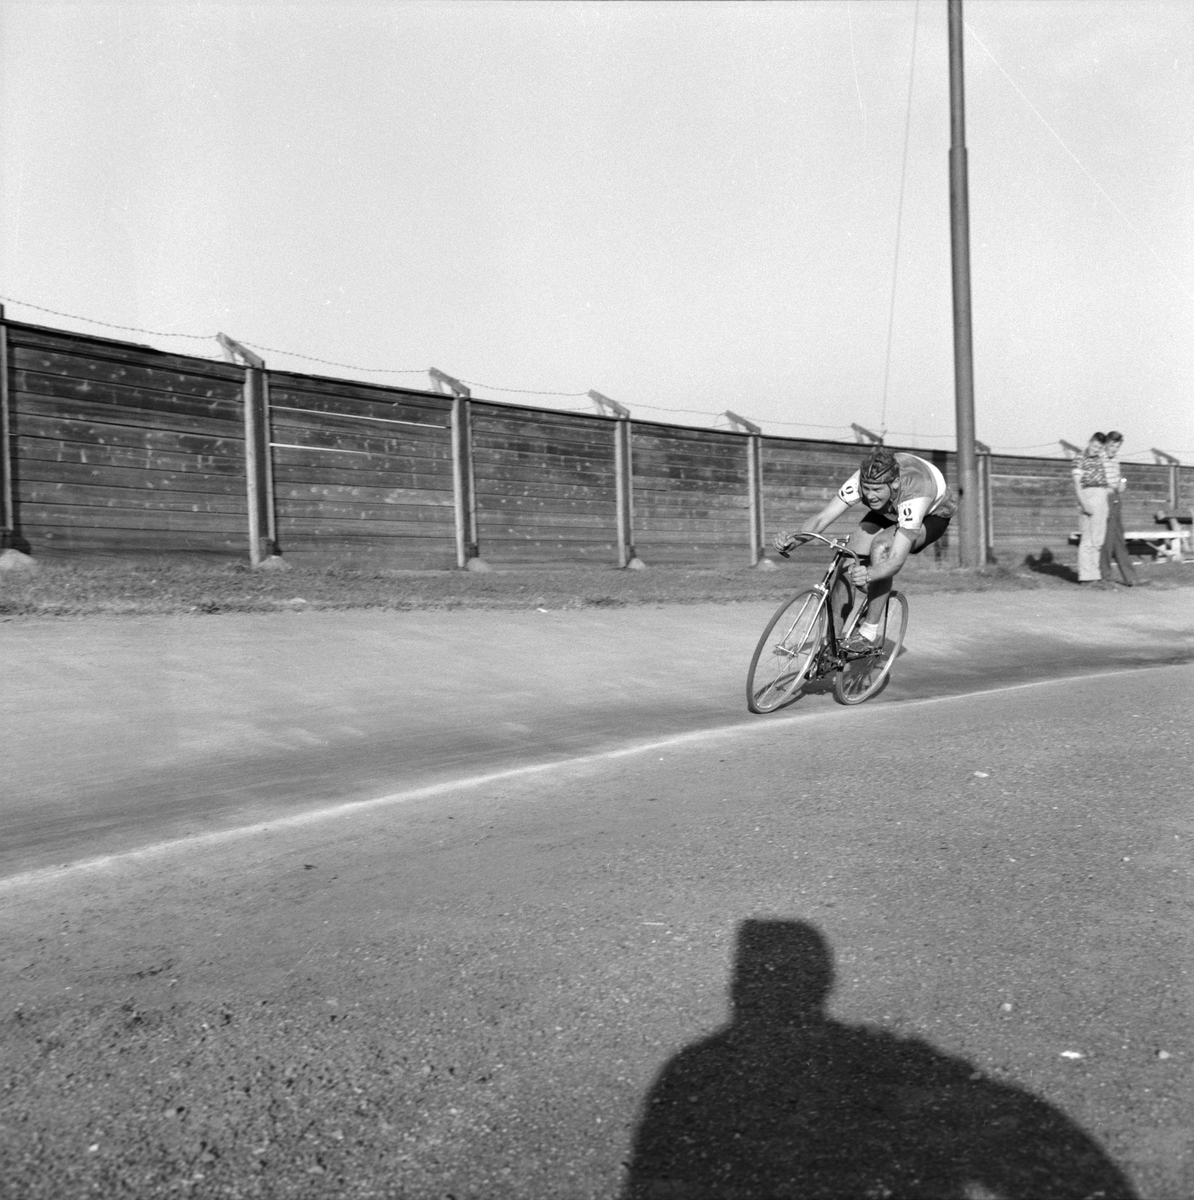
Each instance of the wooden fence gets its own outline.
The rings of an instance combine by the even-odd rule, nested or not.
[[[830,498],[864,453],[856,444],[671,426],[607,415],[565,413],[417,390],[387,387],[169,354],[134,344],[0,320],[0,488],[4,546],[44,553],[188,552],[313,561],[357,560],[381,567],[422,569],[462,566],[478,556],[495,563],[559,562],[756,563],[775,528],[795,526]],[[997,560],[1013,562],[1046,549],[1063,558],[1077,518],[1068,460],[981,454],[983,528]],[[1151,528],[1157,509],[1187,505],[1188,467],[1129,464],[1124,520],[1129,527]],[[954,454],[919,450],[955,484]],[[946,562],[956,557],[948,535],[932,552]]]

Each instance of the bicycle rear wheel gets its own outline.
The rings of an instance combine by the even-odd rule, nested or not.
[[[824,594],[814,588],[798,594],[779,608],[766,627],[751,660],[746,687],[747,708],[754,713],[771,712],[795,700],[815,663],[825,636],[828,619]]]
[[[876,694],[885,684],[903,643],[908,617],[908,605],[904,594],[894,591],[888,597],[881,626],[881,639],[876,650],[847,661],[834,679],[834,695],[839,703],[850,705],[861,703]]]

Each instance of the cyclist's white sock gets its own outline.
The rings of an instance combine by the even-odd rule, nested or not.
[[[878,641],[880,628],[880,623],[871,623],[863,621],[859,623],[858,630],[859,634],[868,641],[873,643]]]

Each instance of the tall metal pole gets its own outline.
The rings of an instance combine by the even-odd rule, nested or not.
[[[970,568],[983,562],[980,531],[980,503],[975,438],[969,239],[967,154],[965,139],[962,0],[948,0],[949,63],[951,128],[950,171],[951,231],[957,456],[957,475],[961,502],[958,520],[960,540],[960,564]]]

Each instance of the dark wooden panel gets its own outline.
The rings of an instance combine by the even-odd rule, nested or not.
[[[632,421],[632,432],[634,445],[655,443],[680,445],[688,442],[694,446],[712,447],[739,446],[744,457],[748,439],[746,435],[724,431]]]
[[[334,432],[342,436],[388,437],[414,444],[427,441],[450,446],[450,431],[440,426],[387,417],[377,417],[292,408],[271,403],[271,427],[276,431],[281,430],[303,431],[309,430]]]
[[[370,453],[345,453],[327,449],[304,450],[274,443],[274,477],[317,483],[341,481],[351,485],[355,479],[366,486],[373,481],[387,481],[434,490],[452,491],[452,473],[450,461],[412,456],[399,456]]]
[[[553,498],[590,500],[600,502],[616,503],[613,477],[602,486],[583,485],[570,482],[557,482],[551,479],[515,480],[485,480],[483,487],[481,479],[477,480],[477,494],[492,497],[519,496],[533,496],[549,499]]]
[[[16,460],[24,465],[23,474],[54,470],[51,464],[112,466],[141,470],[156,470],[220,476],[230,475],[244,481],[244,461],[237,444],[235,458],[219,455],[164,452],[156,448],[115,446],[110,444],[97,445],[91,442],[69,443],[35,437],[28,437],[18,440]]]
[[[290,432],[299,433],[282,425],[274,428],[273,443],[278,449],[292,455],[305,452],[326,451],[372,455],[403,461],[412,448],[417,447],[418,457],[450,462],[450,445],[427,439],[413,440],[391,435],[333,430],[303,429],[300,437],[293,440],[280,435]]]
[[[443,525],[453,523],[453,510],[449,507],[424,504],[407,504],[370,498],[347,498],[338,501],[328,497],[309,501],[290,499],[276,505],[277,520],[318,522],[337,521],[356,521],[364,523],[402,521],[412,525],[425,524]]]
[[[450,536],[451,525],[439,528],[432,522],[371,519],[363,521],[349,517],[341,518],[294,518],[279,514],[277,520],[279,541],[284,545],[292,534],[301,534],[308,538],[338,538],[350,536],[380,537],[385,536],[405,536],[446,537],[445,529]]]
[[[749,541],[749,526],[746,521],[730,522],[709,520],[700,522],[688,521],[669,521],[657,520],[636,524],[636,542],[686,540],[709,541]]]
[[[210,493],[246,495],[244,475],[237,472],[210,472],[149,470],[87,463],[53,462],[25,460],[20,476],[23,486],[66,485],[87,488],[96,493],[145,493],[147,503],[159,492],[192,495]]]
[[[35,362],[26,354],[14,356],[14,390],[64,399],[97,397],[104,401],[114,398],[127,406],[151,409],[159,406],[171,406],[180,412],[192,408],[200,412],[212,406],[222,406],[229,411],[240,408],[243,384],[208,377],[169,373],[149,369],[98,362],[84,364],[83,368],[73,360],[50,360],[40,356]]]
[[[367,537],[338,539],[334,542],[291,535],[283,546],[286,560],[299,565],[323,565],[334,564],[352,566],[364,570],[447,570],[456,566],[453,542],[443,539],[415,538],[377,538]]]
[[[492,406],[483,401],[472,401],[471,418],[474,429],[495,429],[526,430],[529,436],[539,436],[532,431],[564,430],[586,430],[588,436],[596,440],[613,439],[614,420],[593,414],[561,412],[552,410],[517,406]]]
[[[563,447],[569,452],[588,449],[594,453],[613,453],[614,431],[612,426],[581,426],[567,423],[537,420],[529,412],[525,421],[519,422],[509,419],[498,422],[490,422],[473,417],[472,428],[475,443],[498,448],[524,447],[531,453],[547,446]]]
[[[354,497],[373,503],[391,502],[432,507],[452,508],[453,500],[451,493],[398,486],[382,481],[376,486],[319,484],[307,482],[280,482],[275,478],[275,492],[279,503],[295,501],[317,503],[327,500],[339,503],[351,502]]]
[[[744,450],[733,454],[707,453],[690,453],[687,446],[677,447],[644,448],[637,445],[633,448],[632,460],[635,476],[655,473],[667,475],[675,471],[695,470],[716,472],[728,478],[745,479],[748,471],[748,461]]]
[[[748,503],[748,490],[744,482],[741,486],[731,486],[721,481],[696,478],[667,480],[645,479],[637,476],[634,481],[635,502],[652,503],[701,503],[696,497],[707,497],[708,501],[720,505],[740,503],[744,505]]]
[[[243,426],[236,423],[191,415],[181,415],[163,412],[155,413],[151,422],[140,415],[113,408],[81,402],[69,413],[31,401],[16,408],[12,418],[16,437],[42,437],[69,442],[102,441],[106,438],[116,439],[117,444],[151,446],[168,434],[203,436],[209,439],[226,439],[230,445],[240,445],[243,455]]]
[[[536,564],[588,562],[615,567],[617,558],[617,546],[612,543],[556,541],[539,541],[534,538],[512,542],[506,542],[489,546],[484,552],[485,560],[501,564]]]
[[[423,492],[435,502],[452,503],[451,476],[424,474],[411,474],[405,470],[395,473],[382,470],[366,470],[363,465],[359,470],[328,470],[304,466],[292,467],[285,463],[274,463],[274,483],[279,495],[286,488],[317,487],[402,487],[413,492]]]
[[[515,513],[525,511],[543,511],[584,513],[591,512],[612,513],[615,509],[615,504],[612,498],[591,499],[586,498],[545,497],[536,495],[512,496],[489,496],[484,507],[485,512]]]
[[[506,461],[543,462],[555,461],[561,471],[577,465],[598,463],[613,464],[612,447],[583,444],[572,445],[562,441],[537,441],[513,439],[485,439],[475,435],[473,444],[475,457],[482,461],[502,461],[502,451]]]
[[[240,557],[247,555],[247,534],[233,532],[119,528],[113,529],[42,524],[23,528],[23,533],[30,543],[36,555],[95,554],[111,555],[172,553],[229,555]]]
[[[240,383],[245,375],[242,367],[217,359],[175,354],[136,344],[11,323],[7,323],[11,349],[50,358],[57,356],[102,364],[124,365],[135,368],[148,368],[162,373],[209,378],[230,383]]]
[[[17,492],[23,522],[33,519],[30,514],[45,505],[62,505],[93,510],[96,514],[95,521],[100,524],[108,524],[107,512],[139,513],[170,512],[180,516],[216,513],[244,513],[246,509],[246,496],[243,489],[225,493],[211,492],[180,492],[143,488],[112,487],[102,488],[79,483],[21,480]]]
[[[53,526],[74,528],[166,530],[200,533],[219,531],[242,534],[245,528],[243,505],[241,512],[200,512],[142,508],[130,509],[64,504],[22,503],[22,530],[40,526]]]
[[[604,539],[616,536],[613,517],[602,519],[586,515],[543,512],[538,514],[519,514],[516,520],[504,519],[502,514],[488,513],[479,523],[482,539],[503,532],[513,535],[525,531],[541,531],[545,529],[572,530],[572,536],[582,537],[586,534]]]
[[[479,486],[482,479],[523,480],[532,481],[543,478],[596,485],[613,483],[613,462],[589,459],[580,460],[560,455],[544,455],[540,456],[522,455],[514,452],[489,450],[475,458],[475,472]]]
[[[327,402],[337,405],[395,406],[424,414],[417,419],[433,420],[446,426],[450,420],[452,400],[444,395],[411,389],[319,376],[309,376],[269,370],[270,399],[276,402],[280,394],[294,398],[302,397],[300,406],[318,407]]]

